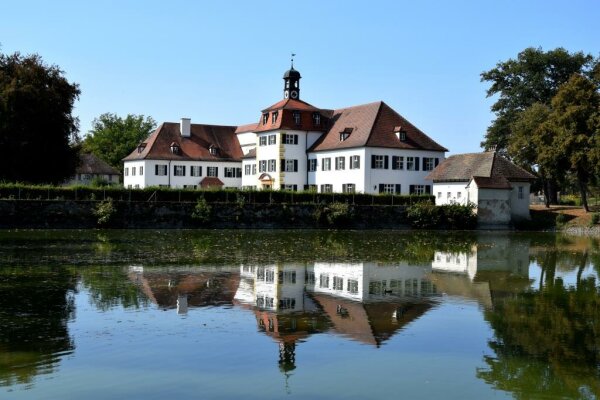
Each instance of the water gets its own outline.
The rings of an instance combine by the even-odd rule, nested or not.
[[[415,399],[550,398],[594,399],[600,397],[600,300],[597,275],[600,268],[600,246],[597,240],[548,234],[484,233],[333,232],[311,231],[1,231],[0,236],[0,398],[21,399],[163,399],[167,398],[200,399],[266,398],[357,399],[396,397]]]

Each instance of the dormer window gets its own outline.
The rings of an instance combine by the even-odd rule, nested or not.
[[[278,115],[278,111],[276,111],[272,113],[272,124],[273,124],[277,121]]]
[[[139,153],[143,152],[144,148],[145,150],[146,144],[147,143],[143,143],[139,144],[137,148],[137,152]]]
[[[406,141],[406,131],[400,126],[396,126],[394,129],[394,131],[397,137],[400,141]]]
[[[174,142],[172,142],[170,146],[170,151],[171,149],[172,154],[179,154],[180,152],[180,148],[178,144]]]
[[[313,120],[313,124],[316,126],[319,126],[321,123],[321,116],[318,112],[314,112],[312,116]]]
[[[269,113],[263,113],[262,119],[262,123],[263,125],[267,124],[269,115],[267,114]]]
[[[346,127],[341,133],[340,131],[340,141],[344,141],[349,137],[353,130],[353,128]]]
[[[218,148],[216,146],[212,145],[209,148],[209,150],[210,154],[215,156],[218,155]]]
[[[300,125],[301,123],[301,116],[300,111],[293,111],[293,117],[295,125]]]

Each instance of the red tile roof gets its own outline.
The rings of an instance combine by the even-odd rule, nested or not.
[[[495,189],[512,189],[512,187],[508,180],[504,177],[483,177],[473,176],[473,180],[476,184],[478,188]]]
[[[330,129],[308,151],[320,151],[359,147],[376,147],[440,151],[447,151],[447,149],[437,143],[383,102],[372,103],[336,110],[334,110],[330,119]],[[406,133],[406,140],[402,141],[397,137],[395,132],[397,127],[401,127]],[[348,139],[340,140],[340,133],[351,130]]]
[[[259,124],[255,123],[250,123],[252,124],[247,124],[239,126],[237,128],[235,131],[236,134],[250,132],[254,132]]]
[[[485,152],[481,153],[471,153],[455,155],[448,158],[439,164],[425,179],[432,180],[435,182],[449,182],[453,181],[458,182],[469,182],[473,177],[490,178],[504,178],[510,181],[530,181],[536,178],[534,175],[517,166],[505,158],[493,152]],[[495,184],[501,185],[498,180]]]
[[[284,109],[289,110],[312,111],[321,111],[315,107],[308,103],[298,99],[285,99],[278,102],[263,110],[262,109],[262,113],[271,111]]]
[[[145,147],[140,146],[127,156],[124,161],[148,159],[193,160],[218,161],[241,161],[243,154],[235,132],[237,127],[231,126],[221,126],[197,124],[191,124],[191,137],[182,137],[180,133],[180,124],[168,122],[160,125],[148,138],[144,143]],[[173,154],[169,148],[173,142],[181,148],[178,154]],[[211,154],[209,148],[214,145],[218,150],[216,155]]]

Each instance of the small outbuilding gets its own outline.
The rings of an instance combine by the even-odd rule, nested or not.
[[[79,163],[76,169],[76,175],[67,183],[71,185],[89,185],[95,180],[103,181],[109,184],[119,184],[120,172],[98,157],[90,153],[81,153],[79,156]]]
[[[530,185],[536,177],[495,152],[485,152],[454,155],[448,158],[438,165],[425,179],[433,181],[433,194],[437,205],[454,204],[452,203],[465,204],[471,203],[475,204],[479,225],[503,225],[519,219],[530,219],[529,206]]]

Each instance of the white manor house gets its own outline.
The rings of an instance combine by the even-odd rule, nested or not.
[[[161,186],[177,188],[204,188],[215,187],[252,189],[313,190],[320,192],[338,192],[416,194],[432,194],[431,182],[424,179],[445,157],[446,148],[437,143],[382,101],[334,110],[318,108],[300,100],[300,74],[291,64],[292,68],[284,73],[284,99],[263,110],[257,123],[240,126],[220,126],[191,123],[190,118],[182,118],[179,123],[164,122],[124,160],[124,186],[130,188]]]

